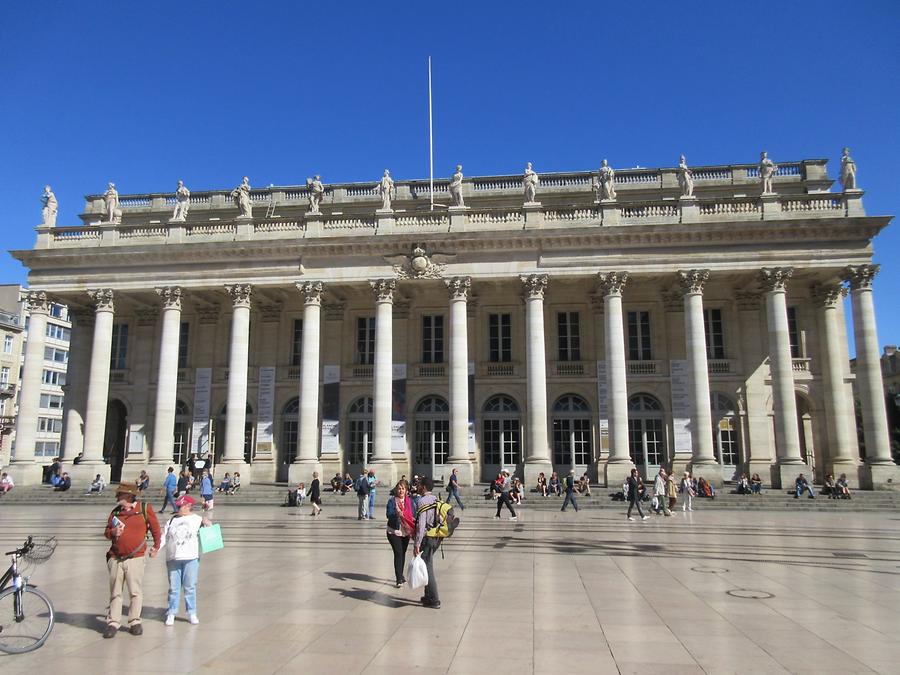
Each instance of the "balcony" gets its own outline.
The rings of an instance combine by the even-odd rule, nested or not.
[[[16,384],[5,382],[7,383],[0,383],[0,398],[10,398],[14,396],[16,392]]]
[[[582,361],[558,361],[549,363],[548,375],[555,375],[559,377],[596,377],[596,366],[590,362]]]
[[[662,374],[662,369],[659,361],[651,360],[643,360],[639,361],[627,361],[628,376],[654,376]]]
[[[446,376],[446,368],[445,364],[420,364],[415,367],[416,376],[422,378],[442,378]]]
[[[480,362],[478,372],[479,377],[493,378],[496,377],[505,377],[507,378],[520,376],[520,364],[513,362]]]
[[[792,358],[792,368],[795,373],[810,373],[810,358]]]
[[[730,360],[726,359],[708,359],[708,373],[711,375],[724,375],[732,373],[732,365]]]
[[[351,373],[351,377],[355,379],[372,379],[374,375],[374,365],[368,364],[357,364],[352,366]]]

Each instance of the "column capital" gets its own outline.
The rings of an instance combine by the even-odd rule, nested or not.
[[[159,315],[159,310],[155,307],[142,307],[135,310],[135,314],[138,326],[155,326]]]
[[[157,287],[154,291],[159,295],[163,302],[163,309],[167,310],[171,309],[181,311],[182,307],[181,303],[182,297],[182,289],[178,286],[169,286],[165,287]]]
[[[370,286],[375,297],[376,302],[380,303],[384,302],[393,303],[393,295],[397,285],[395,279],[377,279],[370,281]]]
[[[320,281],[305,281],[295,283],[296,287],[303,296],[305,305],[316,305],[320,306],[322,302],[322,295],[324,291],[324,284]]]
[[[815,284],[811,287],[811,292],[812,298],[817,305],[824,308],[835,308],[841,300],[847,293],[847,289],[841,283],[833,282],[835,283]]]
[[[106,288],[101,289],[89,289],[87,292],[94,303],[96,312],[106,311],[110,312],[114,312],[114,293],[112,289]]]
[[[880,272],[880,265],[876,264],[865,264],[863,265],[846,267],[844,271],[844,279],[849,282],[851,290],[871,290],[875,276]]]
[[[623,271],[621,272],[605,272],[598,273],[598,282],[601,292],[604,297],[611,296],[621,296],[629,276],[628,272]]]
[[[710,271],[707,269],[693,269],[691,270],[679,270],[677,273],[679,284],[684,295],[695,294],[702,294],[704,286],[709,277]]]
[[[445,283],[448,289],[450,300],[461,300],[466,301],[471,284],[471,277],[466,276],[462,277],[456,277],[445,279]]]
[[[549,277],[545,274],[533,274],[529,275],[524,275],[520,276],[520,280],[523,285],[524,294],[526,299],[543,299],[547,287],[549,282]]]
[[[777,267],[773,268],[762,268],[759,273],[758,278],[761,285],[766,292],[786,292],[787,288],[787,281],[792,277],[794,269],[791,267]]]
[[[43,291],[27,291],[22,294],[21,299],[30,313],[43,313],[45,314],[49,312],[49,304],[46,293]]]
[[[249,309],[251,305],[251,300],[252,286],[249,284],[234,284],[232,285],[226,285],[226,290],[231,298],[234,308],[244,307]]]

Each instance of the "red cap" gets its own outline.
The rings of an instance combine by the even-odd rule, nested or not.
[[[176,506],[180,508],[180,507],[184,505],[188,505],[192,506],[196,503],[192,496],[186,494],[178,498],[175,502]]]

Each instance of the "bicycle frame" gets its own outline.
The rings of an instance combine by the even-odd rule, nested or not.
[[[17,563],[14,555],[10,566],[0,579],[0,591],[4,591],[17,574]]]

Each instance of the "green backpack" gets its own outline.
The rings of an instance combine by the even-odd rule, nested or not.
[[[425,536],[442,539],[451,537],[456,528],[458,527],[460,520],[455,514],[454,507],[448,502],[437,500],[436,502],[420,507],[417,511],[417,517],[430,510],[434,509],[436,512],[436,524],[432,527],[426,530]]]

